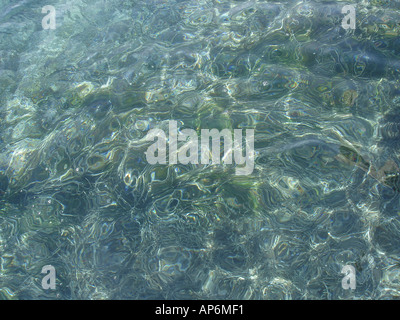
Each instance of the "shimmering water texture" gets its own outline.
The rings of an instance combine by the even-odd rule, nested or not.
[[[329,1],[139,0],[51,0],[0,0],[0,296],[4,299],[388,299],[400,297],[400,160],[400,4],[399,0]],[[147,164],[144,151],[152,144],[144,138],[154,127],[168,132],[169,120],[177,121],[178,129],[255,129],[255,169],[249,176],[235,176],[235,165]],[[53,5],[57,12],[56,30],[42,30],[42,6]],[[356,268],[356,290],[343,290],[341,269],[347,264]],[[43,290],[41,269],[48,264],[56,269],[56,289]],[[356,6],[356,29],[342,29],[343,5]]]

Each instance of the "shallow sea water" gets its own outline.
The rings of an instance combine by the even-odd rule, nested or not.
[[[0,298],[5,299],[391,299],[400,297],[400,160],[400,2],[392,0],[337,1],[131,0],[52,0],[0,0]],[[180,129],[255,129],[255,171],[245,176],[235,175],[235,165],[148,164],[144,153],[150,144],[143,139],[151,128],[167,129],[169,120],[176,120]],[[57,276],[57,290],[43,290],[41,269],[46,265],[53,265]],[[346,265],[355,266],[357,290],[343,290],[341,269]],[[356,6],[356,29],[342,28],[342,6]],[[42,30],[43,6],[56,7],[56,29]]]

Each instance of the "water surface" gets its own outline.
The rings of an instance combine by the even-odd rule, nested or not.
[[[315,1],[153,0],[121,1],[84,0],[24,1],[0,0],[0,231],[0,296],[5,299],[391,299],[400,296],[399,140],[400,134],[400,3],[396,1]],[[237,176],[233,165],[148,165],[144,153],[150,144],[143,139],[151,128],[167,129],[169,120],[178,121],[180,129],[254,129],[256,158],[252,175]],[[53,265],[57,273],[57,290],[44,290],[41,285],[43,265]],[[342,289],[342,269],[346,264],[356,267],[356,291]],[[56,30],[42,30],[42,6],[53,5],[56,10]],[[349,4],[356,7],[356,30],[342,28],[342,6]]]

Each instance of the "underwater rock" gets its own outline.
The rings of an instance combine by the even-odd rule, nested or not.
[[[385,184],[393,189],[394,191],[399,192],[400,192],[400,174],[398,173],[394,175],[390,175],[385,178],[384,181]]]
[[[301,51],[305,65],[311,69],[315,73],[327,76],[334,76],[340,74],[344,75],[349,74],[358,77],[380,77],[384,76],[388,66],[388,58],[383,54],[374,48],[372,44],[351,39],[347,39],[341,41],[336,44],[325,44],[315,41],[309,42],[301,46]]]
[[[380,121],[379,130],[380,141],[379,144],[383,146],[399,149],[400,145],[400,115],[391,113],[384,116],[384,118]]]
[[[4,173],[0,173],[0,197],[4,195],[6,192],[8,188],[9,183],[8,178]]]
[[[13,71],[9,70],[0,70],[0,86],[2,89],[2,94],[6,93],[4,92],[9,92],[13,93],[16,89],[17,88],[17,84],[15,79],[15,75]]]
[[[110,99],[106,99],[98,98],[89,103],[84,107],[87,112],[92,115],[94,119],[99,120],[105,117],[107,113],[111,110],[112,106],[112,103]]]

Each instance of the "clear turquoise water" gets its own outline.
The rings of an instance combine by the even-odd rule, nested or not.
[[[400,1],[248,1],[219,0],[67,1],[0,0],[0,297],[4,299],[391,299],[400,296],[399,148],[400,128]],[[181,128],[255,129],[255,171],[249,176],[236,176],[231,165],[148,165],[144,153],[149,144],[142,139],[151,128],[166,128],[169,120],[176,120]],[[58,273],[56,290],[42,289],[42,266],[53,265]],[[348,3],[356,7],[356,29],[343,30],[341,8]],[[41,8],[52,4],[57,12],[56,30],[43,30]],[[342,266],[355,265],[357,290],[342,289]]]

